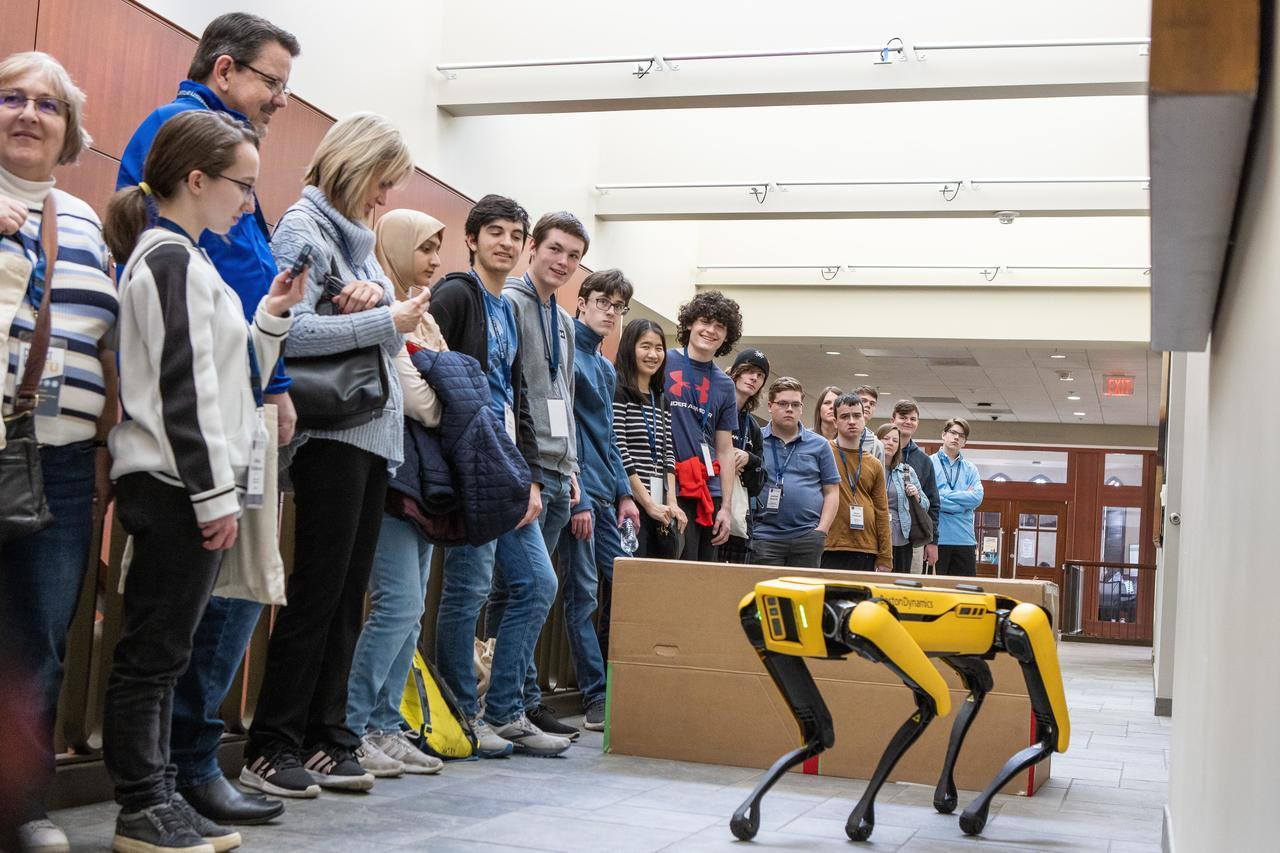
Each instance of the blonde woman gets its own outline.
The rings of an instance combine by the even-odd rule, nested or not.
[[[401,730],[400,702],[418,639],[433,548],[413,521],[383,512],[369,583],[370,609],[354,653],[349,679],[346,713],[347,727],[362,738],[361,765],[374,776],[408,773],[430,774],[440,771],[443,762],[411,745]],[[439,266],[444,224],[420,211],[397,209],[382,215],[376,226],[375,255],[394,287],[397,300],[409,300],[411,287],[428,291]],[[440,351],[445,348],[439,329],[429,314],[425,314],[396,357],[406,416],[429,428],[440,422],[440,406],[434,390],[410,360],[410,351],[422,348]],[[408,464],[397,471],[397,479],[418,475]]]
[[[363,604],[383,513],[388,473],[402,461],[403,396],[399,382],[390,381],[384,411],[366,423],[346,429],[314,429],[300,422],[289,471],[295,492],[294,567],[286,588],[288,602],[275,621],[241,782],[269,794],[290,797],[316,797],[320,787],[368,791],[374,780],[355,759],[362,742],[346,725],[347,679],[361,624]],[[306,173],[302,197],[281,216],[271,243],[278,268],[289,269],[307,246],[313,271],[304,300],[297,306],[287,354],[300,357],[334,354],[377,346],[388,377],[396,377],[395,358],[402,348],[404,335],[419,326],[428,296],[396,302],[392,285],[374,255],[373,215],[391,188],[406,180],[413,168],[410,154],[398,130],[382,116],[362,112],[338,121],[323,138]]]

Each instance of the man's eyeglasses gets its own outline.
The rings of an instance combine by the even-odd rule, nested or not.
[[[774,401],[769,404],[784,410],[800,409],[803,404],[802,402],[782,401]]]
[[[217,178],[223,179],[237,185],[242,191],[243,200],[246,202],[250,201],[254,196],[255,187],[253,184],[229,177],[225,175],[218,175]]]
[[[293,93],[286,85],[284,81],[275,76],[264,72],[241,60],[235,60],[236,64],[251,71],[260,77],[267,85],[273,95],[278,96],[290,97]]]
[[[606,297],[602,296],[597,296],[594,301],[597,308],[601,311],[608,313],[611,311],[620,316],[626,315],[630,309],[628,304],[623,302],[613,302]]]
[[[967,441],[967,436],[961,431],[954,429],[948,429],[943,433],[952,436],[963,442]]]
[[[30,96],[20,90],[0,90],[0,106],[7,110],[18,111],[25,109],[28,102],[34,103],[36,111],[42,115],[49,116],[65,117],[69,114],[70,106],[69,102],[63,99],[48,95]]]

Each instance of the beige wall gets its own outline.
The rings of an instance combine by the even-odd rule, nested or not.
[[[1176,851],[1276,850],[1275,792],[1280,786],[1280,731],[1275,722],[1280,697],[1280,642],[1276,630],[1280,582],[1272,533],[1276,517],[1275,486],[1280,470],[1280,446],[1271,433],[1280,416],[1275,369],[1280,363],[1280,290],[1275,277],[1280,265],[1280,140],[1275,129],[1280,90],[1270,87],[1252,164],[1233,257],[1215,320],[1203,393],[1189,392],[1183,413],[1198,429],[1188,431],[1183,490],[1174,691],[1176,696],[1171,755],[1168,840]],[[1201,419],[1196,408],[1215,413],[1213,418]]]
[[[990,422],[975,419],[971,421],[973,443],[1012,443],[1046,445],[1065,445],[1153,449],[1157,447],[1157,428],[1144,426],[1075,424],[1069,423],[1025,423],[1005,421]],[[945,422],[938,420],[922,420],[916,436],[923,440],[936,440],[940,438]],[[872,426],[877,426],[884,421],[878,415]]]

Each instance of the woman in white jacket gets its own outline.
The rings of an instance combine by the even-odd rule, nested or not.
[[[278,275],[247,327],[239,299],[196,243],[203,231],[225,234],[243,214],[251,213],[259,163],[256,133],[225,115],[210,111],[191,111],[170,119],[158,133],[145,163],[142,184],[119,191],[108,206],[104,236],[116,257],[128,257],[121,282],[119,338],[121,397],[126,416],[109,436],[119,519],[135,543],[124,591],[124,624],[108,681],[104,725],[104,756],[121,809],[112,846],[117,850],[223,850],[239,844],[239,835],[203,819],[174,791],[174,768],[168,756],[174,682],[188,665],[194,631],[213,588],[224,551],[235,543],[241,510],[261,498],[266,426],[262,414],[262,378],[270,376],[292,322],[291,309],[303,295],[305,276]]]

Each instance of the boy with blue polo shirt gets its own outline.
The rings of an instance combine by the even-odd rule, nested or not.
[[[789,567],[816,567],[820,565],[827,535],[837,510],[839,477],[829,443],[820,435],[804,428],[799,419],[803,402],[803,388],[795,378],[782,377],[771,384],[768,393],[768,407],[772,421],[763,429],[764,486],[758,497],[753,522],[751,545],[752,563]]]
[[[963,418],[952,418],[946,422],[942,436],[942,448],[931,457],[940,504],[940,519],[938,533],[938,558],[935,569],[936,574],[976,576],[976,540],[974,522],[974,510],[984,501],[984,491],[980,475],[975,466],[961,455],[961,449],[966,443],[970,433],[969,425]]]

